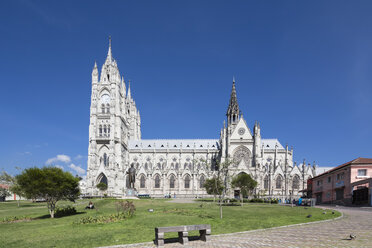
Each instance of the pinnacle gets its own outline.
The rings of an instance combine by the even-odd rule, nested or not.
[[[231,92],[229,104],[227,114],[233,114],[231,113],[239,114],[239,106],[237,101],[237,97],[235,83],[235,78],[233,78],[232,90]]]
[[[108,64],[112,63],[113,59],[112,57],[111,42],[111,36],[109,36],[109,47],[107,56],[106,61],[106,63],[110,63]]]

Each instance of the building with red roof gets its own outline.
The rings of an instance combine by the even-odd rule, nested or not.
[[[313,198],[316,198],[317,204],[323,204],[356,205],[368,205],[372,206],[372,158],[357,158],[327,171],[317,176],[312,179],[312,194]]]

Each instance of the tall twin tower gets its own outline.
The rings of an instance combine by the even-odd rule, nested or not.
[[[158,139],[150,140],[141,138],[141,118],[130,89],[130,81],[127,88],[123,76],[121,76],[116,62],[112,55],[110,39],[107,57],[99,75],[96,62],[92,72],[92,86],[90,116],[87,181],[87,189],[85,193],[89,195],[99,195],[96,185],[102,182],[108,185],[106,193],[111,196],[119,197],[123,196],[129,186],[127,171],[133,165],[136,169],[136,178],[135,187],[139,194],[148,194],[154,197],[162,197],[167,194],[175,194],[179,197],[202,197],[207,195],[204,186],[205,180],[214,176],[216,172],[213,165],[217,161],[232,160],[233,164],[229,170],[230,178],[242,173],[250,174],[258,183],[256,194],[278,197],[287,197],[291,195],[299,195],[299,191],[305,188],[305,183],[307,179],[315,176],[315,168],[304,163],[300,166],[293,164],[293,150],[282,146],[277,139],[262,139],[260,123],[256,122],[252,132],[240,112],[234,79],[227,111],[227,124],[224,123],[218,139]],[[229,188],[228,192],[230,196],[239,195],[239,189]]]

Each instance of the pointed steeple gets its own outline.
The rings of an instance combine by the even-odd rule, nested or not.
[[[92,83],[98,83],[98,73],[97,64],[95,61],[94,67],[92,71]]]
[[[107,63],[111,64],[113,60],[111,46],[111,36],[109,36],[109,47],[107,56],[106,60],[106,64]]]
[[[130,81],[129,79],[128,85],[128,89],[127,98],[130,99],[131,99],[131,92],[130,85]]]
[[[239,104],[238,106],[237,97],[235,83],[235,79],[233,76],[233,82],[232,87],[229,104],[228,109],[226,115],[228,118],[228,124],[235,124],[238,122],[240,115]]]

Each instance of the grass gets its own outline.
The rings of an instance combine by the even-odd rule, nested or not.
[[[121,221],[112,223],[77,225],[72,223],[83,216],[116,213],[115,199],[93,199],[96,210],[85,210],[84,207],[88,205],[89,200],[79,200],[74,204],[79,214],[60,218],[50,219],[47,215],[46,203],[38,203],[22,202],[19,208],[16,202],[10,202],[0,203],[0,219],[11,216],[25,216],[33,218],[33,221],[12,223],[0,223],[0,247],[92,247],[123,244],[152,241],[154,237],[154,228],[160,226],[186,225],[197,224],[212,224],[212,234],[219,234],[280,226],[328,219],[340,216],[339,211],[332,215],[330,210],[324,215],[322,209],[297,207],[290,207],[271,204],[263,204],[247,203],[242,206],[227,206],[223,208],[224,218],[220,220],[218,207],[214,202],[185,204],[171,203],[166,200],[134,200],[137,209],[134,217]],[[168,233],[165,238],[171,238],[176,237],[177,233]],[[68,202],[59,202],[59,206],[72,204]],[[155,209],[153,213],[147,211],[151,208]],[[312,218],[305,218],[311,213]],[[191,236],[197,233],[190,233]]]

